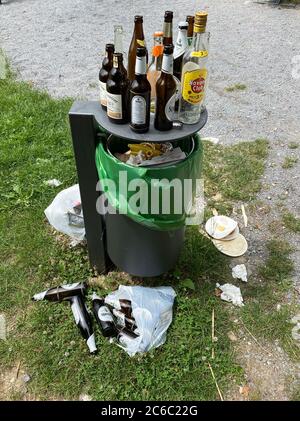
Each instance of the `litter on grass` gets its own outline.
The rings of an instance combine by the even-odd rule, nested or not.
[[[239,279],[243,281],[243,282],[247,282],[247,270],[245,265],[243,264],[239,265],[236,265],[236,266],[232,268],[232,277],[235,279]]]
[[[221,296],[220,294],[221,299],[227,302],[230,302],[235,305],[240,307],[244,306],[240,288],[228,283],[223,285],[218,284],[217,282],[216,287],[222,291]]]
[[[62,183],[62,182],[57,179],[52,179],[48,180],[44,182],[47,186],[54,187],[58,187],[63,184]]]
[[[74,239],[81,241],[85,238],[85,233],[84,220],[81,205],[81,198],[78,184],[73,186],[58,193],[52,202],[44,212],[49,222],[56,230],[65,234]]]

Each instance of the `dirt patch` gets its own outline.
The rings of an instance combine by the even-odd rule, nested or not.
[[[36,400],[36,397],[28,393],[26,380],[28,380],[28,376],[25,372],[20,366],[20,362],[8,369],[1,370],[0,377],[0,401],[11,400]]]

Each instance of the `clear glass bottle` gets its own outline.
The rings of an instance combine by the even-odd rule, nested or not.
[[[204,107],[205,94],[207,83],[208,74],[207,69],[208,54],[209,34],[206,30],[207,12],[197,12],[195,18],[193,43],[191,48],[186,53],[183,58],[183,62],[181,84],[181,95],[179,107],[179,113],[178,117],[181,122],[187,124],[195,124],[200,120],[201,112],[205,106]]]
[[[123,55],[123,62],[126,69],[127,66],[127,54],[124,50],[123,45],[124,32],[123,27],[122,25],[114,25],[114,40],[115,52],[118,53],[122,53]]]
[[[156,82],[160,76],[162,63],[163,51],[163,32],[154,32],[154,41],[152,51],[152,59],[150,64],[148,68],[147,77],[150,83],[151,87],[151,112],[153,113],[155,112],[156,92]]]

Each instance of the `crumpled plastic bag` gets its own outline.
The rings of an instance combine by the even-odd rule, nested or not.
[[[174,301],[176,294],[172,287],[158,287],[152,288],[148,287],[134,286],[133,287],[120,285],[118,290],[105,297],[105,303],[118,307],[117,302],[121,299],[131,300],[132,314],[136,323],[139,336],[135,338],[128,338],[126,344],[120,345],[131,357],[137,353],[143,353],[160,346],[165,342],[167,330],[172,322],[172,310]]]
[[[81,226],[70,224],[70,221],[68,213],[74,206],[76,203],[81,202],[80,192],[78,183],[66,189],[59,192],[52,202],[47,208],[44,212],[49,222],[56,230],[65,234],[69,236],[74,239],[81,241],[85,238],[85,228]]]
[[[221,299],[225,301],[230,302],[237,306],[241,307],[244,306],[240,288],[228,283],[221,286],[218,282],[216,285],[217,289],[218,288],[222,291],[221,295]]]

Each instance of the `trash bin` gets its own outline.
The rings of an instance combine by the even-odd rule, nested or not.
[[[114,151],[123,152],[127,151],[127,144],[132,142],[115,136],[111,137],[108,142],[100,142],[96,149],[96,165],[102,187],[109,205],[113,212],[109,211],[104,215],[106,234],[106,250],[111,260],[117,267],[131,275],[145,277],[157,276],[170,270],[175,265],[184,242],[186,212],[184,208],[185,187],[184,180],[190,178],[194,190],[196,185],[195,181],[200,178],[203,152],[200,136],[198,134],[176,141],[173,146],[180,146],[187,156],[184,160],[175,163],[146,167],[135,167],[122,162],[113,155]],[[131,203],[137,191],[128,188],[133,180],[143,180],[143,193],[139,192],[140,202],[148,204],[147,211],[136,210]],[[178,211],[173,195],[174,189],[174,179],[183,184],[180,193],[182,199],[182,212]],[[166,214],[163,210],[163,201],[169,194],[171,198],[168,212]],[[158,200],[153,213],[153,196]],[[113,182],[115,188],[111,188],[107,180]]]

